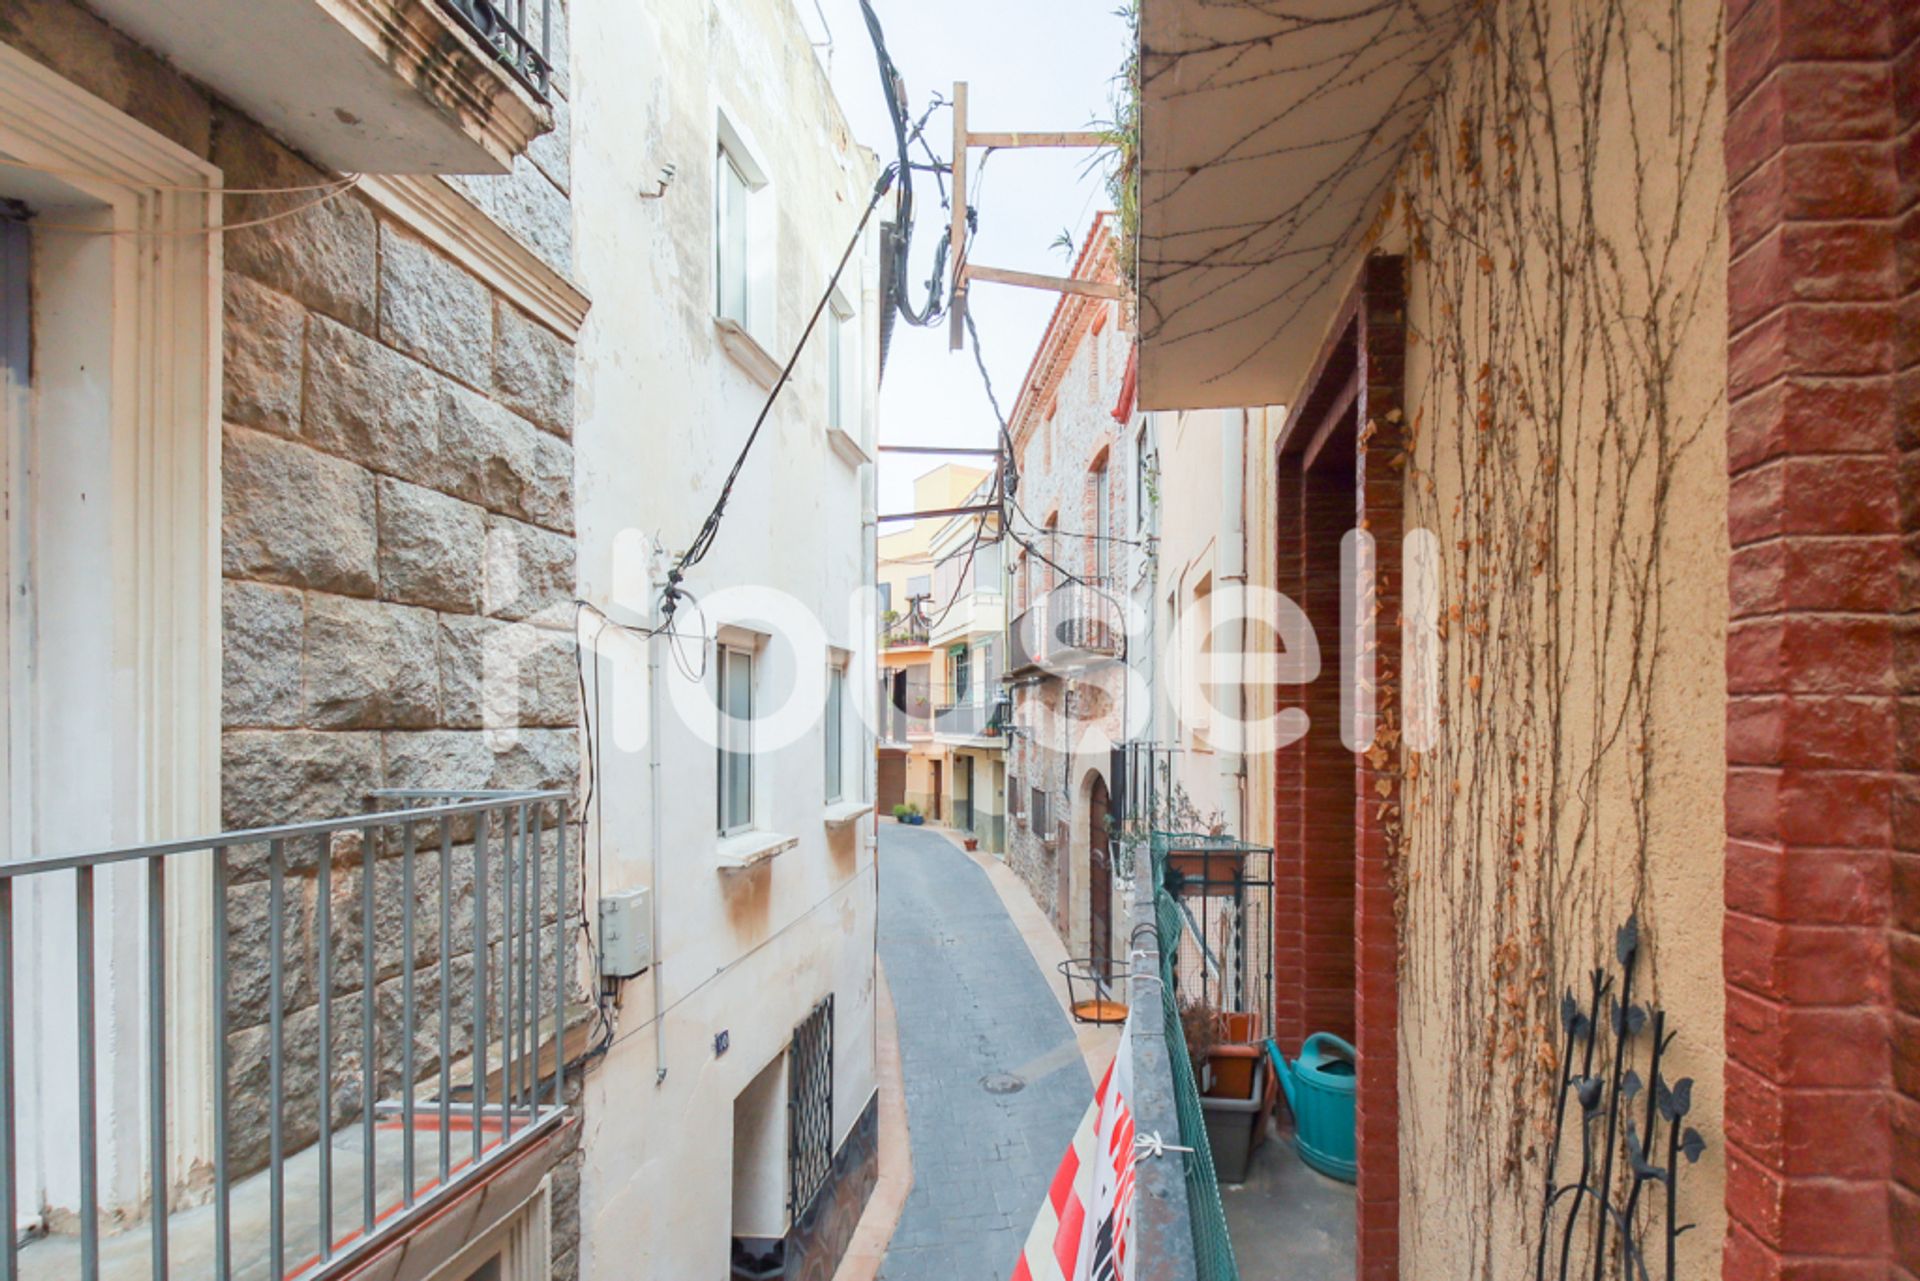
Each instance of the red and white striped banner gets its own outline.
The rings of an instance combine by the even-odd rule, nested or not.
[[[1129,1019],[1115,1056],[1055,1175],[1010,1281],[1129,1281],[1132,1276],[1132,1202],[1134,1186],[1134,1125],[1131,1110],[1131,1023]]]

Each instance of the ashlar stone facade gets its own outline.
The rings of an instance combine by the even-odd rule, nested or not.
[[[574,788],[580,762],[574,632],[574,348],[359,190],[318,202],[309,194],[235,194],[225,200],[221,505],[222,635],[222,824],[229,829],[360,814],[376,789]],[[220,168],[230,190],[308,188],[334,179],[150,52],[70,0],[0,0],[0,39]],[[230,1149],[242,1174],[267,1162],[270,896],[265,848],[237,846],[228,859]],[[400,1095],[402,975],[412,968],[419,1013],[416,1072],[437,1076],[439,859],[416,860],[414,954],[404,954],[398,840],[376,849],[375,983],[379,1098]],[[294,1152],[317,1138],[323,1085],[316,1077],[320,841],[308,839],[285,848],[284,911],[285,1144]],[[363,852],[357,834],[329,846],[334,1071],[325,1111],[337,1126],[361,1113],[361,1005],[368,987],[360,948]],[[554,109],[561,126],[502,178],[460,181],[479,217],[493,217],[564,277],[571,262],[565,102]],[[474,981],[474,833],[471,821],[453,831],[451,985],[464,1002]],[[577,1275],[578,1159],[570,1153],[554,1175],[554,1277]],[[496,842],[485,944],[498,976],[505,932]],[[551,959],[562,938],[551,888],[542,907],[542,954]],[[556,812],[543,816],[544,867],[554,867]],[[471,1049],[458,1017],[452,1055]]]

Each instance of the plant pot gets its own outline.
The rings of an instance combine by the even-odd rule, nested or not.
[[[978,850],[979,843],[978,838],[966,837],[963,842],[965,849],[970,852],[974,852]]]
[[[1205,1091],[1207,1097],[1240,1100],[1256,1098],[1255,1082],[1263,1064],[1264,1050],[1258,1045],[1221,1044],[1207,1050],[1210,1084]]]
[[[1266,1112],[1267,1066],[1263,1056],[1254,1060],[1249,1097],[1242,1099],[1208,1095],[1201,1098],[1204,1123],[1217,1181],[1223,1184],[1244,1183],[1249,1170],[1251,1159]]]
[[[1237,1046],[1256,1046],[1261,1040],[1261,1021],[1259,1012],[1223,1011],[1219,1015],[1220,1041]]]
[[[910,816],[905,814],[895,815],[896,822],[903,825],[910,823]]]
[[[924,825],[925,821],[925,816],[919,814],[909,815],[906,821],[911,825],[918,826]]]

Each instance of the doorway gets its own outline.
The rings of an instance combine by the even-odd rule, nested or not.
[[[1110,806],[1109,790],[1103,779],[1095,775],[1090,793],[1088,813],[1089,835],[1089,946],[1095,974],[1105,974],[1107,965],[1113,960],[1112,890],[1112,867],[1108,818]]]
[[[975,829],[975,758],[968,756],[957,757],[956,800],[956,812],[959,827],[970,833]]]
[[[943,806],[944,762],[936,760],[931,762],[931,805],[928,818],[937,822],[942,820]]]

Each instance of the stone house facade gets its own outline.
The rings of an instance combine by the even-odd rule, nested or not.
[[[217,439],[209,452],[217,585],[216,646],[218,725],[208,786],[218,805],[182,822],[189,831],[257,827],[361,813],[376,790],[571,789],[579,773],[579,708],[572,639],[575,566],[573,344],[587,304],[572,278],[565,10],[552,15],[560,37],[545,102],[524,103],[543,131],[497,176],[372,175],[354,182],[301,152],[243,106],[177,67],[173,48],[156,48],[70,0],[9,0],[0,7],[0,43],[208,166],[229,194],[209,262],[217,275]],[[231,1173],[238,1178],[267,1164],[268,885],[261,860],[236,861],[226,890]],[[312,1044],[315,1012],[316,855],[292,848],[286,872],[284,1015],[290,1042]],[[382,845],[379,878],[380,1089],[397,1089],[399,977],[411,964],[425,993],[440,981],[425,947],[410,962],[399,949],[397,849]],[[326,1087],[335,1124],[360,1112],[357,1016],[365,987],[357,951],[334,970],[335,1070]],[[576,1275],[578,1160],[570,1129],[551,1151],[553,1276]],[[314,1142],[322,1087],[309,1057],[287,1059],[285,1144],[298,1149]],[[334,840],[331,910],[336,946],[359,931],[358,845]],[[472,919],[472,831],[460,829],[454,896]],[[184,1176],[175,1204],[205,1196],[205,1171]],[[472,942],[456,947],[454,982],[472,974]],[[522,97],[491,89],[503,115]],[[553,956],[562,932],[549,923],[543,942]]]
[[[1083,295],[1063,295],[1033,360],[1009,421],[1019,481],[1012,518],[1017,537],[1008,549],[1010,637],[1007,681],[1014,694],[1014,729],[1008,755],[1009,859],[1076,955],[1114,956],[1112,939],[1125,937],[1126,896],[1114,887],[1116,845],[1107,839],[1107,803],[1117,792],[1112,755],[1150,711],[1129,666],[1137,648],[1153,644],[1147,629],[1132,629],[1129,597],[1153,568],[1141,512],[1148,489],[1142,449],[1126,394],[1133,338],[1121,304]],[[1094,220],[1072,271],[1077,279],[1108,283],[1119,280],[1114,221],[1104,214]],[[1070,645],[1076,621],[1103,634],[1104,644],[1085,650]]]

